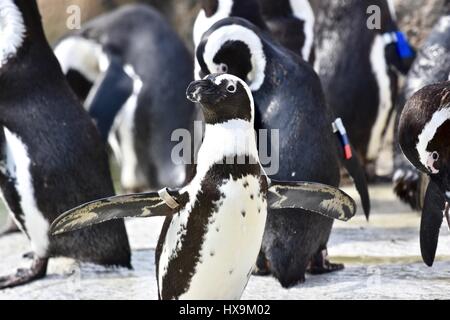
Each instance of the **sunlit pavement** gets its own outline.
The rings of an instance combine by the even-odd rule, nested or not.
[[[288,290],[283,289],[273,278],[252,277],[243,298],[247,299],[448,299],[450,290],[450,236],[446,227],[441,230],[437,261],[432,269],[422,264],[419,247],[419,215],[397,201],[392,193],[390,185],[371,187],[372,204],[373,208],[370,222],[366,222],[363,214],[359,213],[351,222],[346,223],[336,222],[329,246],[329,252],[333,262],[343,262],[346,266],[346,270],[333,274],[307,277],[306,283]],[[157,293],[154,262],[154,250],[162,222],[161,218],[128,221],[127,225],[133,250],[133,262],[134,270],[109,270],[91,265],[79,264],[67,259],[56,259],[51,262],[49,268],[49,276],[45,279],[20,288],[0,292],[0,299],[157,299]],[[25,266],[31,262],[20,257],[30,249],[25,236],[17,234],[0,239],[0,251],[1,255],[0,274],[7,274],[13,271],[19,266]],[[344,189],[347,191],[357,199],[353,189]]]

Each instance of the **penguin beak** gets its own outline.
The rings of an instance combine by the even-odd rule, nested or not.
[[[431,179],[426,192],[422,213],[420,231],[420,245],[422,257],[425,264],[431,267],[433,265],[437,248],[440,229],[445,215],[449,223],[449,201],[448,196],[444,193],[436,182]]]
[[[212,81],[208,80],[198,80],[200,81],[195,81],[191,83],[187,89],[186,95],[189,100],[195,103],[201,103],[207,100],[208,96],[213,96],[216,92],[216,86]]]

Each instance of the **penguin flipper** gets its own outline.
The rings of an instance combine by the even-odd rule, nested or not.
[[[133,92],[133,80],[125,71],[120,58],[113,55],[108,55],[109,61],[108,69],[97,79],[86,100],[85,105],[91,116],[96,122],[99,131],[104,141],[107,141],[111,127],[113,126],[116,116]]]
[[[358,158],[355,155],[357,154],[350,141],[348,136],[347,131],[341,118],[337,118],[332,124],[335,135],[338,139],[340,147],[337,148],[340,160],[351,177],[360,196],[365,216],[368,221],[370,212],[370,200],[367,181],[366,177],[366,173]]]
[[[443,221],[443,213],[446,209],[445,206],[446,202],[443,194],[434,182],[430,181],[425,197],[421,220],[420,233],[420,244],[422,257],[425,264],[431,267],[433,265],[437,248],[440,229]]]
[[[147,193],[116,196],[87,203],[64,213],[57,218],[51,225],[50,229],[51,235],[57,235],[82,229],[97,224],[103,223],[112,220],[128,218],[167,216],[174,214],[187,203],[189,198],[188,193],[181,194],[177,191],[169,191],[164,189],[158,193]]]
[[[371,207],[367,181],[366,176],[364,169],[359,160],[356,156],[356,152],[351,145],[353,156],[349,160],[344,157],[340,157],[341,160],[346,170],[351,177],[360,196],[361,202],[366,219],[369,220],[370,213]]]
[[[350,220],[356,214],[356,205],[353,199],[344,192],[334,187],[317,183],[303,182],[282,182],[271,180],[268,191],[268,204],[270,209],[302,209],[328,217],[328,218],[346,221]]]

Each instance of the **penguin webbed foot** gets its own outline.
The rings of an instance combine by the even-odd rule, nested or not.
[[[312,275],[318,275],[340,271],[344,269],[344,264],[338,264],[330,262],[328,255],[328,253],[326,249],[324,249],[315,254],[311,259],[310,265],[309,266],[307,270],[308,273]]]
[[[45,277],[47,272],[48,258],[34,258],[32,266],[28,269],[18,269],[16,273],[12,275],[0,277],[0,290],[21,286]]]

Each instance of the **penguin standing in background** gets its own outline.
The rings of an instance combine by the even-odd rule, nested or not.
[[[45,276],[49,258],[57,256],[69,257],[82,261],[109,266],[121,266],[130,268],[130,249],[124,223],[119,220],[57,238],[51,238],[49,234],[50,224],[63,212],[84,202],[114,194],[106,153],[94,125],[68,86],[55,57],[45,37],[36,1],[24,0],[1,0],[0,5],[0,33],[2,40],[0,44],[0,144],[1,150],[0,173],[0,186],[2,195],[17,224],[30,240],[34,255],[32,267],[28,269],[20,269],[15,275],[0,277],[0,289],[22,285]]]
[[[430,180],[425,196],[422,213],[420,231],[420,244],[423,260],[428,266],[432,266],[435,258],[439,234],[444,217],[445,217],[450,227],[450,217],[449,213],[450,203],[450,146],[448,138],[450,134],[450,81],[428,86],[420,90],[411,97],[404,108],[399,123],[399,138],[400,146],[404,154],[414,167],[429,176]]]
[[[196,49],[199,44],[204,33],[215,23],[223,19],[230,17],[237,17],[244,18],[258,27],[262,30],[269,32],[274,39],[287,48],[302,56],[305,61],[313,62],[314,58],[314,12],[309,4],[308,0],[285,0],[281,1],[265,0],[243,0],[239,1],[231,0],[202,0],[202,9],[199,13],[195,22],[193,32],[194,42]],[[196,77],[201,78],[198,74],[200,70],[196,63]]]
[[[419,51],[417,57],[408,74],[403,92],[400,97],[397,109],[396,130],[398,126],[399,117],[406,102],[416,92],[425,86],[449,80],[450,70],[450,3],[449,5],[448,12],[441,17],[422,47]],[[423,199],[428,181],[427,176],[423,174],[411,165],[409,161],[403,156],[397,142],[394,149],[394,174],[393,178],[394,190],[398,197],[414,209],[422,209],[423,205]]]
[[[261,6],[263,17],[274,39],[278,41],[287,48],[302,56],[305,61],[314,64],[314,32],[315,18],[313,9],[308,0],[259,0]]]
[[[280,141],[272,145],[270,150],[279,152],[279,170],[270,177],[279,180],[303,180],[338,186],[340,181],[339,166],[339,157],[344,158],[342,149],[332,131],[332,116],[325,103],[319,79],[310,65],[303,61],[300,56],[274,42],[256,27],[244,19],[236,18],[227,18],[215,24],[204,36],[196,52],[198,63],[205,75],[220,72],[224,67],[232,74],[246,81],[254,95],[256,108],[256,129],[279,130]],[[281,214],[273,214],[270,210],[260,258],[258,263],[259,273],[273,273],[285,288],[303,281],[307,267],[313,273],[323,273],[342,269],[343,266],[330,263],[326,258],[326,248],[333,222],[319,215],[304,210],[286,210]],[[345,164],[354,178],[362,199],[365,212],[369,213],[370,203],[363,171],[356,158],[351,156],[351,150],[347,139]]]
[[[85,24],[81,30],[61,40],[55,48],[55,53],[71,85],[81,98],[86,98],[85,107],[89,110],[105,140],[109,138],[110,144],[121,167],[121,182],[124,189],[130,191],[137,191],[145,189],[156,190],[163,186],[180,187],[190,180],[192,155],[187,155],[180,164],[172,161],[172,151],[180,141],[172,141],[172,134],[178,130],[188,131],[192,136],[196,111],[195,106],[184,98],[184,91],[193,78],[192,57],[179,37],[163,17],[151,7],[144,5],[129,5],[97,18]]]
[[[237,299],[241,297],[251,275],[262,241],[268,208],[303,208],[324,215],[324,219],[336,218],[348,221],[355,213],[355,205],[353,200],[338,189],[324,185],[301,182],[276,182],[267,178],[261,168],[254,131],[255,110],[252,94],[247,84],[237,77],[226,74],[216,74],[191,84],[187,91],[187,98],[202,105],[205,121],[205,138],[199,152],[197,174],[189,185],[178,191],[162,190],[158,193],[122,196],[101,200],[83,205],[64,214],[52,225],[52,233],[59,234],[120,217],[147,217],[160,215],[167,216],[156,251],[156,265],[159,294],[160,299],[187,299],[192,300]]]
[[[398,89],[398,72],[406,73],[415,55],[402,33],[398,30],[395,20],[395,10],[390,0],[346,0],[326,1],[312,0],[312,4],[316,10],[316,52],[315,69],[318,73],[323,85],[326,98],[336,116],[341,117],[348,130],[349,137],[366,167],[367,174],[371,180],[376,180],[376,161],[389,129],[394,108],[394,104]],[[381,9],[381,19],[372,21],[369,12],[371,7]],[[376,28],[372,29],[368,27],[368,22],[373,22]]]

